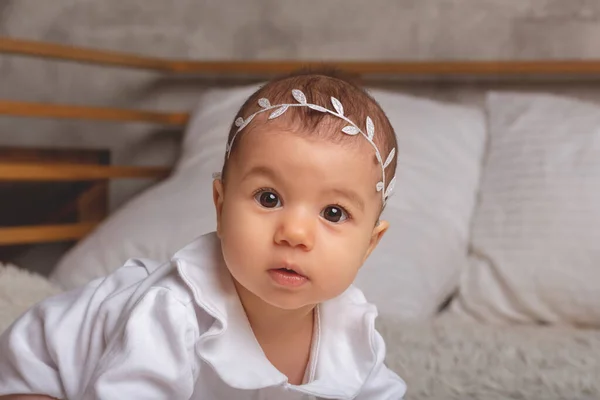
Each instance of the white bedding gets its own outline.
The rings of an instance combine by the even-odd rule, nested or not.
[[[453,305],[456,310],[484,321],[532,323],[538,322],[600,327],[600,105],[570,98],[542,93],[491,92],[486,103],[489,131],[489,145],[483,172],[478,205],[474,214],[470,261],[463,270],[458,299]]]

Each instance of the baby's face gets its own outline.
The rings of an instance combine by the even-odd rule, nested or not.
[[[221,239],[224,258],[233,277],[241,286],[271,305],[285,309],[294,309],[328,300],[342,293],[353,281],[357,272],[388,226],[384,221],[376,224],[381,208],[381,193],[376,192],[375,185],[380,178],[381,171],[374,158],[373,150],[363,137],[353,137],[358,141],[365,141],[355,146],[334,143],[275,129],[278,124],[268,123],[245,132],[228,164],[225,187],[218,179],[214,185],[215,201],[218,219],[218,234]]]

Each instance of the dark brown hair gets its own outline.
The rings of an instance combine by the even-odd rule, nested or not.
[[[293,89],[299,89],[305,94],[307,102],[331,109],[331,97],[338,99],[343,105],[345,116],[352,121],[365,133],[366,116],[371,118],[375,127],[373,140],[384,160],[393,148],[397,148],[396,136],[392,126],[384,112],[377,102],[359,83],[356,79],[338,70],[327,68],[303,69],[281,77],[271,80],[251,95],[241,107],[234,119],[245,118],[259,110],[258,99],[267,98],[271,104],[296,103],[291,94]],[[317,134],[327,140],[356,143],[357,138],[343,134],[340,129],[348,124],[341,119],[326,113],[313,110],[308,107],[290,107],[285,115],[286,123],[293,124],[292,128],[301,133],[305,132]],[[386,169],[386,187],[395,174],[397,157],[396,156]],[[240,136],[252,126],[248,126],[239,133],[232,145],[230,157],[234,154]],[[230,144],[238,128],[233,122],[226,142]],[[226,155],[222,173],[223,178],[225,178],[227,163]],[[321,124],[325,124],[329,129],[314,129]],[[261,123],[254,120],[249,125]],[[377,163],[374,153],[373,158]]]

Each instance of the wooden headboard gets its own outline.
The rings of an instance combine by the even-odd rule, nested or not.
[[[462,79],[513,79],[546,78],[593,79],[600,78],[600,61],[590,60],[485,61],[421,61],[417,62],[395,61],[258,61],[200,61],[167,59],[17,39],[0,37],[0,53],[24,56],[142,70],[151,70],[171,75],[182,74],[200,77],[267,77],[274,74],[282,74],[306,66],[327,64],[361,76],[364,80],[388,78],[410,80],[433,78],[449,80]],[[0,98],[0,114],[18,117],[72,119],[124,122],[142,122],[182,127],[188,122],[188,111],[168,112],[74,105],[16,101]],[[106,165],[85,165],[64,163],[52,165],[34,160],[23,162],[0,161],[0,182],[31,181],[104,181],[121,178],[164,178],[170,171],[162,167],[141,167]],[[14,237],[27,237],[29,241],[76,240],[88,233],[97,224],[85,221],[63,225],[49,225],[0,227],[0,245],[16,243]]]

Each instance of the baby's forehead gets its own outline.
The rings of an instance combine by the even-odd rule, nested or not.
[[[374,187],[380,173],[374,160],[369,168],[369,162],[373,153],[358,147],[336,143],[317,137],[304,135],[288,131],[270,130],[249,131],[237,154],[232,155],[232,171],[234,184],[243,187],[267,186],[273,188],[283,194],[295,199],[330,199],[334,196],[341,195],[360,205],[360,209],[380,208],[381,197]]]
[[[368,174],[371,186],[379,178],[380,170],[379,163],[369,143],[361,137],[345,135],[340,130],[339,125],[326,120],[314,127],[299,124],[291,118],[283,118],[276,120],[265,120],[258,118],[240,134],[238,148],[235,152],[242,158],[241,163],[244,167],[255,161],[276,161],[287,164],[297,161],[293,166],[294,171],[308,170],[317,165],[323,167],[319,170],[315,169],[315,173],[321,175],[329,173],[339,174],[340,170],[353,174]],[[234,153],[233,158],[239,158]]]
[[[365,153],[370,149],[372,162],[380,165],[381,175],[377,180],[375,187],[381,196],[384,203],[393,190],[395,180],[392,173],[392,180],[386,179],[386,168],[395,169],[395,146],[388,150],[388,141],[384,140],[387,134],[394,131],[381,122],[382,127],[376,127],[381,121],[379,112],[374,114],[374,119],[368,115],[352,119],[353,114],[356,117],[367,111],[360,107],[354,112],[349,112],[336,97],[330,96],[331,107],[327,107],[312,98],[321,98],[325,93],[315,92],[316,96],[311,95],[308,99],[301,89],[293,89],[291,92],[295,102],[274,104],[267,98],[261,96],[260,90],[246,102],[236,117],[227,143],[226,160],[235,152],[236,142],[245,142],[243,138],[271,134],[300,136],[312,141],[317,141],[324,146],[332,143],[345,147],[343,153],[351,151]],[[248,107],[252,108],[255,101],[260,108],[247,116]],[[362,92],[364,98],[370,97]],[[380,151],[385,150],[385,157]],[[381,111],[377,106],[375,111]],[[354,101],[352,106],[357,107]],[[383,119],[388,121],[384,114]],[[276,122],[270,121],[276,118]]]
[[[370,186],[380,173],[376,158],[366,142],[360,138],[354,137],[344,138],[344,135],[326,128],[313,130],[301,129],[294,129],[284,124],[259,124],[253,129],[246,131],[240,139],[239,148],[232,156],[241,169],[247,169],[256,164],[265,165],[276,168],[287,166],[293,172],[313,171],[316,178],[334,174],[344,174],[348,173],[368,177]],[[342,140],[338,139],[333,135],[342,136]]]
[[[260,115],[256,117],[252,123],[241,132],[240,139],[243,141],[245,137],[250,137],[256,145],[259,141],[264,139],[265,135],[273,134],[280,135],[292,135],[312,141],[316,144],[326,145],[332,143],[340,146],[338,151],[348,151],[372,155],[375,163],[376,159],[372,148],[367,141],[356,135],[352,136],[343,133],[341,129],[348,124],[336,117],[326,115],[318,121],[303,118],[298,111],[294,110],[286,115],[272,120],[268,119],[266,115]]]

